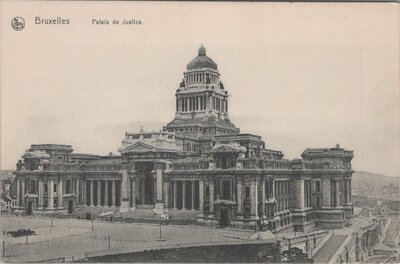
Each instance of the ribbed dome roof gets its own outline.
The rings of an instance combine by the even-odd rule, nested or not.
[[[217,64],[210,58],[206,56],[206,49],[202,44],[201,46],[198,50],[198,56],[191,61],[187,66],[188,71],[189,70],[201,68],[211,68],[217,70]]]

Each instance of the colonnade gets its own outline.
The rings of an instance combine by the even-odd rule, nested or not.
[[[85,193],[83,197],[84,197],[84,204],[91,206],[120,206],[121,184],[121,180],[84,180],[83,183],[83,189]]]
[[[64,199],[64,195],[74,193],[78,198],[80,189],[79,186],[79,182],[78,178],[62,179],[64,180],[45,179],[40,178],[38,179],[17,179],[16,190],[17,188],[17,205],[21,207],[25,206],[25,195],[31,196],[32,198],[37,197],[37,205],[38,209],[42,209],[45,207],[48,209],[63,208]],[[72,184],[68,186],[69,190],[66,189],[66,184]],[[57,205],[55,205],[54,201],[56,197]],[[44,202],[47,200],[47,203]]]
[[[343,205],[351,204],[351,179],[333,179],[331,182],[331,206],[334,207],[339,207]]]
[[[181,112],[202,111],[208,109],[212,109],[216,110],[220,112],[228,112],[228,100],[225,98],[219,98],[219,97],[200,94],[201,95],[181,96],[177,96],[176,101],[176,112]]]
[[[199,181],[174,180],[170,181],[172,191],[171,202],[172,209],[177,210],[179,209],[184,210],[194,210],[203,208],[204,195],[203,190],[203,186],[199,185]],[[179,194],[180,197],[178,197],[178,192]]]
[[[289,199],[290,201],[289,185],[289,181],[275,181],[275,194],[274,198],[277,200],[277,211],[287,210],[290,208],[290,204]]]
[[[209,78],[209,83],[213,83],[218,84],[219,82],[219,78],[217,74],[213,74],[202,72],[201,73],[197,72],[198,73],[185,73],[185,83],[191,84],[192,83],[208,83],[207,78]]]
[[[177,111],[181,112],[196,111],[201,111],[207,109],[207,96],[205,95],[200,95],[196,96],[187,96],[175,99],[177,100]]]

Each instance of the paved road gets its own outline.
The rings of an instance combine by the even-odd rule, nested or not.
[[[94,231],[91,230],[91,222],[86,220],[53,219],[53,227],[51,227],[51,218],[19,217],[11,216],[2,217],[1,222],[2,230],[15,230],[21,228],[29,228],[35,231],[36,235],[28,237],[28,244],[25,244],[25,237],[20,238],[2,237],[6,243],[6,257],[2,258],[4,262],[19,262],[36,261],[60,257],[79,259],[84,257],[86,252],[90,252],[90,256],[94,252],[108,252],[108,243],[107,236],[111,235],[111,253],[138,251],[147,249],[162,248],[173,246],[200,245],[234,243],[240,241],[247,242],[244,240],[237,239],[237,237],[247,238],[254,234],[246,231],[223,229],[214,229],[203,227],[169,226],[162,226],[161,239],[159,239],[160,233],[160,229],[158,225],[134,223],[129,224],[125,223],[116,223],[94,222]]]
[[[329,239],[320,249],[314,256],[313,259],[316,263],[327,263],[330,259],[336,252],[338,249],[343,243],[347,237],[347,235],[339,235],[333,234]]]

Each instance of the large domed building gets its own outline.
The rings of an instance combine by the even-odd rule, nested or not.
[[[338,145],[332,148],[306,149],[301,155],[301,159],[287,160],[281,151],[269,149],[260,136],[241,132],[229,119],[229,94],[221,79],[217,64],[206,53],[206,48],[201,46],[196,57],[188,63],[182,80],[175,92],[176,108],[174,119],[158,132],[126,132],[118,155],[103,156],[75,153],[70,145],[50,144],[31,145],[17,164],[16,176],[17,203],[20,210],[31,214],[57,211],[67,214],[82,214],[88,212],[109,212],[120,213],[138,218],[137,211],[149,211],[159,215],[169,215],[171,220],[178,215],[205,225],[230,226],[240,228],[267,230],[277,233],[287,230],[304,231],[316,228],[331,228],[344,226],[346,219],[352,217],[351,184],[353,152],[345,150]]]

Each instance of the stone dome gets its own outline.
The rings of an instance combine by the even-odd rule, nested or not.
[[[187,66],[187,70],[190,70],[202,68],[210,68],[216,70],[217,70],[217,64],[210,58],[206,56],[206,49],[202,44],[201,46],[198,50],[198,56],[191,61]]]

